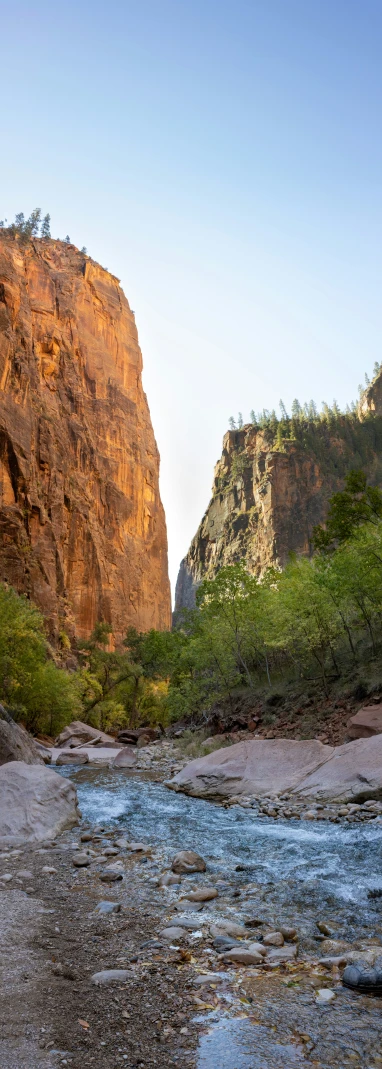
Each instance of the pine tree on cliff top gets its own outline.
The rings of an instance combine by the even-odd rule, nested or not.
[[[48,239],[51,237],[50,224],[50,215],[51,214],[47,213],[42,221],[40,235],[42,239]]]

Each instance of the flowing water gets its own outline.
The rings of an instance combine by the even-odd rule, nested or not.
[[[223,915],[239,922],[248,918],[278,925],[291,925],[298,930],[302,957],[317,959],[321,953],[317,920],[324,920],[336,939],[348,942],[382,940],[382,899],[368,900],[367,890],[382,888],[382,825],[347,825],[258,818],[252,811],[234,807],[229,809],[170,791],[147,776],[94,768],[75,770],[66,768],[60,771],[75,781],[84,820],[117,828],[128,837],[152,845],[161,864],[166,864],[177,849],[190,847],[203,855],[211,882],[218,882],[220,897],[208,908],[208,917]],[[242,976],[242,1014],[233,1015],[228,994],[226,1008],[206,1015],[197,1069],[293,1069],[298,1065],[328,1067],[360,1066],[364,1069],[382,1065],[381,1001],[347,991],[337,984],[335,1003],[322,1009],[317,1006],[314,987],[331,986],[330,977],[311,982],[305,966],[305,974],[281,978],[280,970],[248,981]]]

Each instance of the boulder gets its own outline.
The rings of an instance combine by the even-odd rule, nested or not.
[[[13,721],[12,717],[7,713],[3,706],[0,705],[0,766],[10,762],[21,761],[27,764],[43,764],[43,757],[37,745],[34,740],[23,727]]]
[[[115,745],[115,739],[111,736],[84,723],[79,721],[75,721],[64,728],[56,740],[55,745],[59,747],[69,745],[69,742],[80,743],[89,743],[96,740],[101,745]]]
[[[376,705],[364,707],[355,714],[348,722],[347,726],[348,730],[348,734],[351,739],[366,738],[382,733],[382,704],[376,704]]]
[[[206,869],[206,864],[203,858],[194,851],[190,850],[183,850],[176,854],[172,861],[172,871],[179,875],[188,874],[195,872],[204,872]]]
[[[75,750],[70,750],[68,751],[64,751],[60,753],[56,760],[56,765],[60,766],[69,764],[72,765],[83,765],[89,763],[89,758],[87,753]]]
[[[159,729],[144,727],[146,728],[134,729],[123,728],[118,734],[117,739],[119,743],[131,745],[146,745],[161,738],[161,733]]]
[[[76,790],[72,783],[44,765],[31,765],[21,761],[12,761],[0,767],[0,849],[17,847],[26,843],[34,843],[49,839],[52,840],[64,830],[77,824],[79,816]]]
[[[135,766],[136,762],[136,756],[134,750],[131,746],[125,746],[117,752],[115,757],[112,760],[110,766],[112,768],[130,768]]]
[[[226,799],[236,795],[250,795],[274,797],[287,792],[297,799],[311,798],[320,801],[352,801],[382,797],[382,734],[366,739],[360,739],[335,748],[317,741],[296,741],[284,739],[242,741],[229,748],[223,748],[187,764],[166,786],[199,797]]]

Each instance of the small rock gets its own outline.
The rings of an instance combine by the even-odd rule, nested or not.
[[[179,876],[171,873],[164,873],[160,878],[158,882],[158,886],[163,887],[173,886],[181,884],[181,880]]]
[[[297,933],[295,928],[284,927],[280,927],[280,931],[283,936],[285,940],[289,941],[294,939]]]
[[[235,947],[241,946],[240,942],[226,935],[222,935],[215,938],[213,944],[214,949],[219,953],[224,953],[229,950]]]
[[[185,850],[177,853],[173,859],[172,864],[172,871],[179,875],[197,872],[202,872],[206,871],[206,864],[203,858],[195,852],[191,850]]]
[[[326,937],[331,937],[332,933],[331,929],[328,926],[324,921],[319,921],[315,923],[317,923],[317,927],[320,932]]]
[[[108,868],[103,871],[99,877],[102,882],[106,882],[110,883],[120,881],[123,879],[123,873],[119,870]]]
[[[308,810],[303,813],[302,812],[301,818],[304,820],[315,820],[317,817],[317,813],[312,810]]]
[[[91,977],[91,982],[97,985],[107,985],[116,982],[123,983],[126,979],[132,975],[131,970],[117,969],[110,969],[108,970],[104,970],[94,974]]]
[[[174,926],[178,926],[186,929],[190,931],[198,931],[200,927],[200,922],[194,918],[181,916],[180,917],[176,916],[178,917],[173,918],[173,922]]]
[[[248,965],[258,965],[262,964],[264,960],[263,956],[259,952],[244,948],[233,948],[225,953],[224,959],[231,962],[235,962],[239,964]]]
[[[104,855],[108,857],[117,856],[120,852],[118,848],[116,847],[107,847],[104,851]]]
[[[89,757],[86,752],[74,751],[64,751],[58,755],[56,761],[56,765],[60,766],[65,765],[71,764],[76,765],[83,765],[89,762]]]
[[[108,914],[117,913],[121,911],[121,904],[104,900],[99,902],[95,908],[95,912],[102,914]]]
[[[348,960],[347,955],[341,955],[335,956],[327,956],[319,959],[319,965],[326,967],[324,968],[340,967],[347,964]]]
[[[185,937],[185,931],[183,927],[179,926],[172,926],[161,930],[160,937],[171,942],[175,942]]]
[[[292,946],[285,946],[273,949],[268,952],[267,957],[267,961],[271,963],[281,963],[284,961],[292,960],[297,957],[297,946],[296,945]]]
[[[264,958],[267,954],[266,948],[263,943],[255,942],[251,942],[248,946],[248,950],[252,952],[261,954]]]
[[[82,833],[80,838],[83,843],[89,842],[92,841],[93,836],[91,832],[86,832]]]
[[[183,896],[185,899],[196,902],[203,902],[212,900],[218,897],[218,891],[214,888],[201,888],[190,892]]]
[[[178,903],[175,903],[174,908],[179,911],[183,910],[186,912],[200,912],[203,908],[203,903],[185,900],[184,899]]]
[[[329,1003],[335,999],[335,992],[331,989],[318,989],[316,993],[316,1002],[324,1005]]]
[[[78,852],[73,856],[72,860],[72,864],[76,867],[85,867],[90,865],[91,859],[89,855],[84,853]]]
[[[7,873],[0,875],[0,880],[4,883],[8,883],[13,879],[12,874],[8,873]]]
[[[229,921],[219,920],[210,926],[210,935],[215,938],[221,936],[223,933],[234,938],[244,937],[248,938],[248,931],[242,926]]]
[[[44,866],[41,871],[43,875],[44,874],[54,875],[57,874],[57,869],[51,866]]]
[[[226,974],[212,973],[208,973],[206,974],[199,974],[193,977],[193,983],[199,986],[203,986],[206,984],[214,984],[222,982],[222,980],[226,978]]]
[[[33,873],[28,870],[19,870],[16,874],[17,877],[23,879],[33,879]]]
[[[143,852],[147,851],[148,847],[144,844],[139,842],[129,842],[127,848],[132,852]]]
[[[123,838],[116,839],[115,841],[115,845],[121,850],[127,849],[129,844],[127,839],[122,837]]]
[[[264,936],[263,942],[265,946],[283,947],[284,943],[284,938],[280,930],[277,932],[271,932]]]

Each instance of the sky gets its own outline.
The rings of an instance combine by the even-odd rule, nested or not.
[[[293,399],[346,403],[356,398],[358,385],[381,359],[382,175],[381,0],[138,0],[74,0],[59,5],[48,0],[0,0],[1,55],[0,219],[40,207],[51,215],[53,237],[66,236],[119,277],[135,314],[144,363],[144,381],[161,458],[161,489],[168,525],[170,575],[173,587],[179,566],[207,506],[216,462],[230,415],[278,407],[281,397],[289,410]]]

